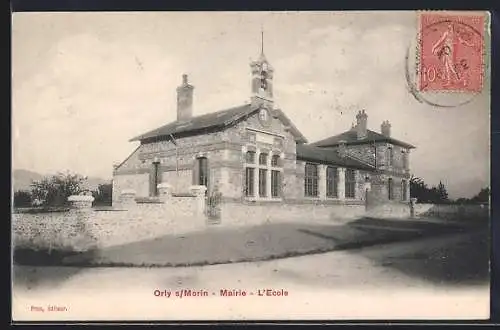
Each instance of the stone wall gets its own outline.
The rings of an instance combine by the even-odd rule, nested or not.
[[[156,200],[144,201],[140,203],[131,202],[119,204],[112,210],[84,209],[71,209],[67,212],[37,213],[39,214],[13,213],[12,230],[15,248],[45,249],[57,249],[75,251],[83,251],[95,248],[101,248],[119,245],[143,240],[152,239],[166,235],[183,233],[206,229],[206,223],[204,213],[204,196],[186,195],[177,197],[172,196],[162,201]]]
[[[181,215],[179,211],[175,213],[168,212],[169,206],[162,204],[142,204],[134,210],[130,209],[126,211],[98,211],[78,212],[74,210],[66,212],[31,214],[23,213],[13,214],[13,231],[14,247],[19,248],[42,249],[56,249],[76,251],[83,251],[93,248],[100,248],[124,244],[171,234],[181,233],[203,229],[205,225],[204,220],[193,216]]]
[[[387,201],[381,204],[367,208],[366,215],[370,217],[381,218],[410,218],[411,214],[410,202]]]
[[[445,219],[467,219],[471,220],[480,219],[484,219],[489,218],[490,214],[490,208],[486,205],[459,205],[455,204],[447,205],[423,204],[415,204],[415,216],[423,216],[440,218]]]
[[[240,226],[257,225],[265,223],[293,222],[312,223],[317,222],[342,223],[363,216],[365,212],[365,206],[362,204],[343,204],[309,203],[285,204],[278,202],[257,203],[253,204],[233,202],[226,202],[221,205],[221,226]]]

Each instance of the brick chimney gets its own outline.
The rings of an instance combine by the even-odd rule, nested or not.
[[[381,127],[381,134],[387,137],[390,137],[391,135],[391,125],[387,119],[386,121],[382,122]]]
[[[188,120],[192,117],[193,107],[193,93],[194,87],[188,83],[188,78],[187,74],[182,74],[182,84],[177,89],[177,121],[184,121]]]
[[[359,140],[363,139],[367,137],[367,115],[365,111],[366,110],[360,110],[356,116],[357,126],[356,124],[357,138]]]

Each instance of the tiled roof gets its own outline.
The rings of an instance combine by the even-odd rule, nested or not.
[[[133,138],[129,141],[139,141],[177,134],[183,133],[202,134],[205,129],[220,127],[226,127],[231,125],[245,116],[249,115],[258,110],[260,107],[250,104],[247,104],[216,112],[193,117],[186,121],[175,121],[163,126]],[[286,116],[281,110],[274,110],[274,116],[280,119],[290,129],[291,133],[295,136],[297,141],[305,143],[307,140]]]
[[[336,149],[329,149],[317,147],[311,145],[303,144],[297,144],[297,159],[312,161],[329,164],[341,166],[349,168],[354,168],[368,170],[373,170],[376,168],[371,165],[356,159],[349,155],[344,156],[346,157],[341,157]]]
[[[198,131],[219,126],[224,126],[228,125],[244,116],[249,114],[258,109],[250,104],[240,106],[216,112],[193,117],[186,121],[175,121],[163,126],[133,138],[129,141],[138,141],[163,136],[167,136],[171,134],[175,134]]]
[[[405,142],[389,137],[383,135],[379,133],[369,130],[367,130],[367,137],[358,141],[356,130],[350,130],[343,133],[312,143],[311,145],[319,147],[327,147],[334,146],[338,145],[340,141],[344,140],[348,144],[361,144],[377,142],[387,142],[407,148],[415,148],[414,146]]]

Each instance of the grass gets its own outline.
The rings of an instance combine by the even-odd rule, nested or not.
[[[37,250],[26,248],[14,248],[13,258],[15,263],[20,264],[38,266],[58,266],[64,263],[64,258],[77,256],[82,255],[82,253],[73,251],[65,250]],[[88,250],[84,255],[90,256],[91,254]]]
[[[19,208],[15,208],[13,209],[13,213],[23,213],[34,214],[42,213],[63,212],[67,212],[71,209],[70,208],[66,206],[60,206],[56,207],[52,206],[49,206],[45,207],[37,207]]]

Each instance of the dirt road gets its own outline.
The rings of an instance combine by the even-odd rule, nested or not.
[[[471,232],[376,246],[353,250],[259,262],[180,268],[89,268],[16,266],[14,270],[13,315],[14,320],[215,320],[255,320],[276,319],[289,320],[312,319],[455,319],[487,318],[489,314],[488,245],[487,232]]]

